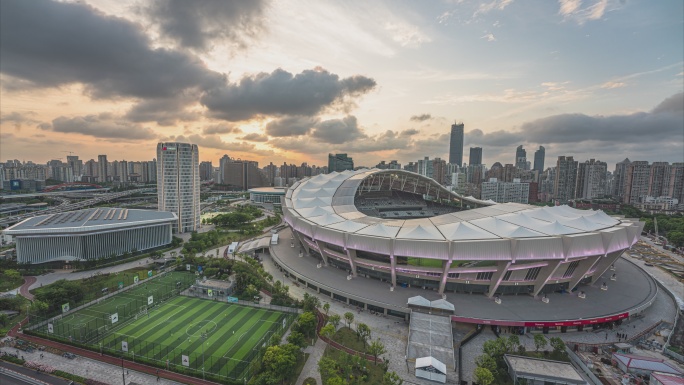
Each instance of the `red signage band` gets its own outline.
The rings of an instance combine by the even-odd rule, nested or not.
[[[518,321],[496,320],[487,320],[474,318],[453,316],[450,318],[454,322],[470,323],[479,324],[505,326],[543,327],[574,326],[588,325],[615,321],[629,317],[629,312],[627,312],[607,317],[564,321],[544,321],[534,322]]]

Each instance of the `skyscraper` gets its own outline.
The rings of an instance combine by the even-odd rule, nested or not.
[[[650,176],[650,167],[647,161],[633,161],[627,166],[624,180],[623,197],[623,203],[639,203],[641,199],[648,196]]]
[[[534,164],[533,169],[539,171],[540,175],[544,170],[545,153],[545,149],[543,146],[539,146],[539,148],[534,154]]]
[[[613,175],[613,188],[612,195],[616,198],[621,201],[623,196],[624,196],[625,182],[627,174],[627,170],[631,162],[627,157],[626,159],[621,162],[617,163]]]
[[[516,154],[515,167],[519,169],[525,170],[527,168],[527,164],[526,151],[521,144],[516,149]]]
[[[575,193],[577,173],[578,162],[574,160],[572,156],[567,157],[563,156],[559,156],[557,161],[556,170],[556,177],[554,183],[554,198],[563,203],[575,198]]]
[[[450,144],[449,159],[449,163],[458,165],[462,167],[463,161],[463,155],[464,133],[464,123],[458,123],[451,126]]]
[[[108,181],[108,177],[110,173],[109,170],[109,166],[106,155],[98,155],[98,181],[101,182],[106,182]]]
[[[200,186],[198,145],[171,142],[157,144],[157,178],[158,200],[158,210],[174,212],[178,216],[178,220],[174,227],[174,231],[180,233],[196,231],[200,228]]]
[[[213,175],[213,166],[211,161],[204,161],[200,163],[200,180],[202,180],[207,181],[212,179]]]
[[[347,170],[353,170],[354,166],[353,159],[345,154],[329,154],[328,165],[328,173],[337,172],[341,172]]]
[[[469,164],[470,165],[481,165],[482,163],[482,148],[480,147],[470,147]]]

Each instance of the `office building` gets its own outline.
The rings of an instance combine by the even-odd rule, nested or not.
[[[109,179],[110,172],[109,171],[109,165],[107,159],[107,155],[98,155],[98,163],[97,161],[98,169],[98,181],[102,183],[106,183]]]
[[[76,156],[67,156],[67,162],[68,166],[72,169],[73,174],[76,179],[80,179],[80,176],[83,175],[83,161],[78,158],[80,157]]]
[[[539,173],[540,174],[544,172],[545,150],[544,146],[539,146],[539,148],[534,154],[534,164],[533,169],[538,171]]]
[[[328,159],[328,173],[337,172],[341,172],[347,170],[353,170],[354,166],[353,159],[346,154],[329,154]]]
[[[526,170],[527,168],[527,164],[526,151],[523,147],[522,145],[521,145],[516,148],[516,150],[515,167],[522,170]]]
[[[199,155],[198,146],[193,144],[169,142],[170,143],[157,143],[157,175],[158,211],[169,211],[176,214],[177,220],[174,226],[174,231],[181,233],[196,231],[200,228],[200,190],[199,167]]]
[[[469,164],[470,165],[481,165],[482,163],[482,148],[480,147],[470,147]]]
[[[232,160],[224,164],[223,184],[228,186],[229,189],[237,191],[246,191],[249,189],[267,186],[267,182],[266,177],[258,167],[258,162],[254,161],[238,160]]]
[[[464,123],[456,123],[451,126],[450,142],[449,153],[449,163],[454,164],[461,166],[463,165],[463,156],[464,134]]]
[[[565,156],[559,156],[557,161],[556,170],[556,178],[554,182],[554,197],[558,202],[563,203],[575,198],[575,194],[577,173],[578,162],[574,160],[572,156],[567,157]]]
[[[577,184],[575,193],[577,198],[584,199],[592,199],[604,197],[606,195],[607,175],[607,163],[592,159],[578,164]]]
[[[649,182],[649,189],[648,196],[657,197],[668,195],[668,191],[670,175],[670,171],[671,165],[667,162],[653,162],[650,167]]]

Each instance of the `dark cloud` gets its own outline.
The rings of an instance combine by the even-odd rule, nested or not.
[[[372,90],[376,86],[375,80],[361,76],[355,76],[339,80],[339,76],[320,68],[312,70],[307,70],[295,75],[281,69],[277,69],[271,73],[260,73],[254,76],[244,77],[237,83],[214,88],[203,95],[200,102],[209,109],[211,116],[230,121],[240,121],[264,115],[299,115],[312,116],[320,112],[324,109],[336,105],[344,105],[354,98]]]
[[[273,120],[266,125],[265,130],[268,135],[275,137],[283,137],[304,135],[309,133],[314,126],[318,123],[319,119],[305,116],[289,116],[279,119]]]
[[[346,118],[327,120],[319,123],[311,134],[312,137],[321,142],[332,144],[340,144],[350,142],[364,135],[357,124],[357,120],[355,116],[347,116]]]
[[[93,115],[72,117],[70,118],[62,116],[53,120],[51,125],[47,124],[40,124],[39,128],[55,132],[68,133],[74,133],[91,136],[98,138],[126,140],[131,140],[152,139],[156,138],[154,131],[149,128],[121,120],[114,119],[109,114],[98,115],[100,116]]]
[[[18,131],[21,129],[23,124],[35,124],[40,122],[31,117],[37,115],[34,111],[20,112],[14,111],[7,114],[0,115],[0,124],[9,122],[13,123],[15,129]]]
[[[181,97],[175,98],[153,99],[144,100],[136,104],[126,113],[125,118],[134,122],[148,122],[155,121],[162,126],[169,126],[173,125],[178,121],[192,121],[197,120],[200,116],[199,112],[189,111],[186,106],[193,102],[187,98]]]
[[[195,0],[191,1],[181,0],[155,0],[144,11],[150,20],[159,26],[160,35],[174,40],[181,46],[198,50],[208,50],[214,43],[228,42],[243,48],[248,41],[256,37],[264,31],[263,14],[266,2],[262,0]]]
[[[105,15],[89,5],[69,2],[7,0],[0,2],[0,72],[15,79],[5,83],[9,86],[54,87],[67,84],[82,83],[93,98],[108,98],[120,96],[142,98],[172,98],[189,89],[205,89],[226,81],[224,76],[210,70],[195,56],[172,50],[151,48],[149,40],[139,26],[121,18]]]
[[[265,135],[261,135],[257,133],[250,133],[238,139],[255,142],[267,142],[269,138]]]
[[[203,129],[203,133],[208,135],[217,134],[242,133],[241,128],[226,124],[222,123],[221,124],[211,125]]]
[[[400,132],[400,136],[404,137],[408,137],[416,135],[420,133],[420,131],[416,129],[408,129]]]
[[[414,121],[421,122],[432,119],[432,118],[431,114],[422,114],[420,115],[415,115],[410,117],[410,121]]]
[[[673,95],[666,99],[655,107],[652,112],[653,114],[670,113],[680,114],[684,113],[684,92]]]

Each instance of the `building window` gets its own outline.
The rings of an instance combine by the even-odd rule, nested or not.
[[[506,272],[503,278],[503,281],[509,281],[510,279],[510,277],[512,273],[513,272],[509,270],[509,271]]]
[[[563,278],[567,278],[572,276],[576,268],[579,264],[579,261],[572,261],[568,266],[563,276]]]
[[[487,281],[491,280],[492,276],[493,276],[493,272],[481,272],[477,274],[477,276],[476,280],[482,280]]]
[[[535,268],[529,269],[525,277],[525,280],[528,281],[532,280],[536,280],[537,277],[541,269],[541,267],[537,267]]]

